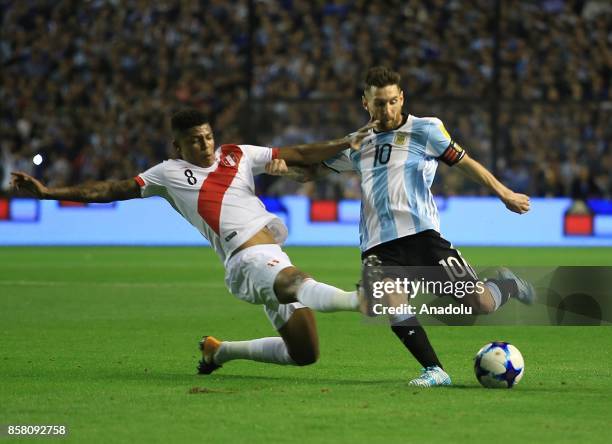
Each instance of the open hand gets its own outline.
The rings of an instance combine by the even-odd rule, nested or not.
[[[25,173],[21,172],[11,172],[11,190],[14,192],[25,192],[25,194],[33,196],[40,199],[45,198],[45,196],[48,191],[47,187],[45,186],[39,181],[33,177]]]

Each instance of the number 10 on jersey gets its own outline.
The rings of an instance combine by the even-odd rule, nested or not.
[[[374,164],[373,166],[377,166],[378,164],[383,165],[387,164],[390,159],[392,148],[391,144],[385,143],[387,144],[379,144],[375,145],[375,149]]]

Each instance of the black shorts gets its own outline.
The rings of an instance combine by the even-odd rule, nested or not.
[[[400,238],[380,244],[362,253],[362,260],[373,253],[381,261],[385,271],[385,276],[393,278],[406,277],[413,279],[420,278],[439,281],[456,281],[475,282],[479,280],[476,273],[456,249],[435,230],[428,230]]]

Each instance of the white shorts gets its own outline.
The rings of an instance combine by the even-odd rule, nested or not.
[[[235,296],[240,299],[253,304],[264,305],[264,310],[269,320],[277,330],[284,326],[296,309],[306,307],[300,303],[280,304],[276,296],[273,288],[276,277],[280,271],[292,265],[290,259],[277,244],[264,244],[250,247],[240,251],[230,258],[226,265],[225,283],[230,292]]]

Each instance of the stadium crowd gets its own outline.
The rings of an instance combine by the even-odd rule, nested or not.
[[[9,170],[32,172],[54,185],[131,176],[172,155],[168,127],[169,114],[183,106],[193,106],[212,114],[217,142],[276,145],[335,137],[362,125],[367,116],[360,103],[362,77],[369,65],[388,64],[402,73],[407,112],[421,116],[434,115],[442,119],[452,136],[476,158],[492,168],[491,129],[492,102],[498,102],[499,118],[497,173],[513,190],[537,196],[612,197],[612,90],[612,3],[598,0],[503,0],[500,33],[499,90],[494,89],[494,0],[393,1],[339,0],[312,2],[301,0],[257,0],[251,18],[247,0],[170,1],[122,0],[28,0],[0,2],[0,54],[1,60],[0,181],[6,190]],[[345,175],[305,185],[265,178],[258,184],[262,193],[299,192],[320,198],[359,197],[358,181]],[[443,167],[434,191],[446,194],[482,192]],[[31,160],[37,152],[43,156],[38,167]]]

